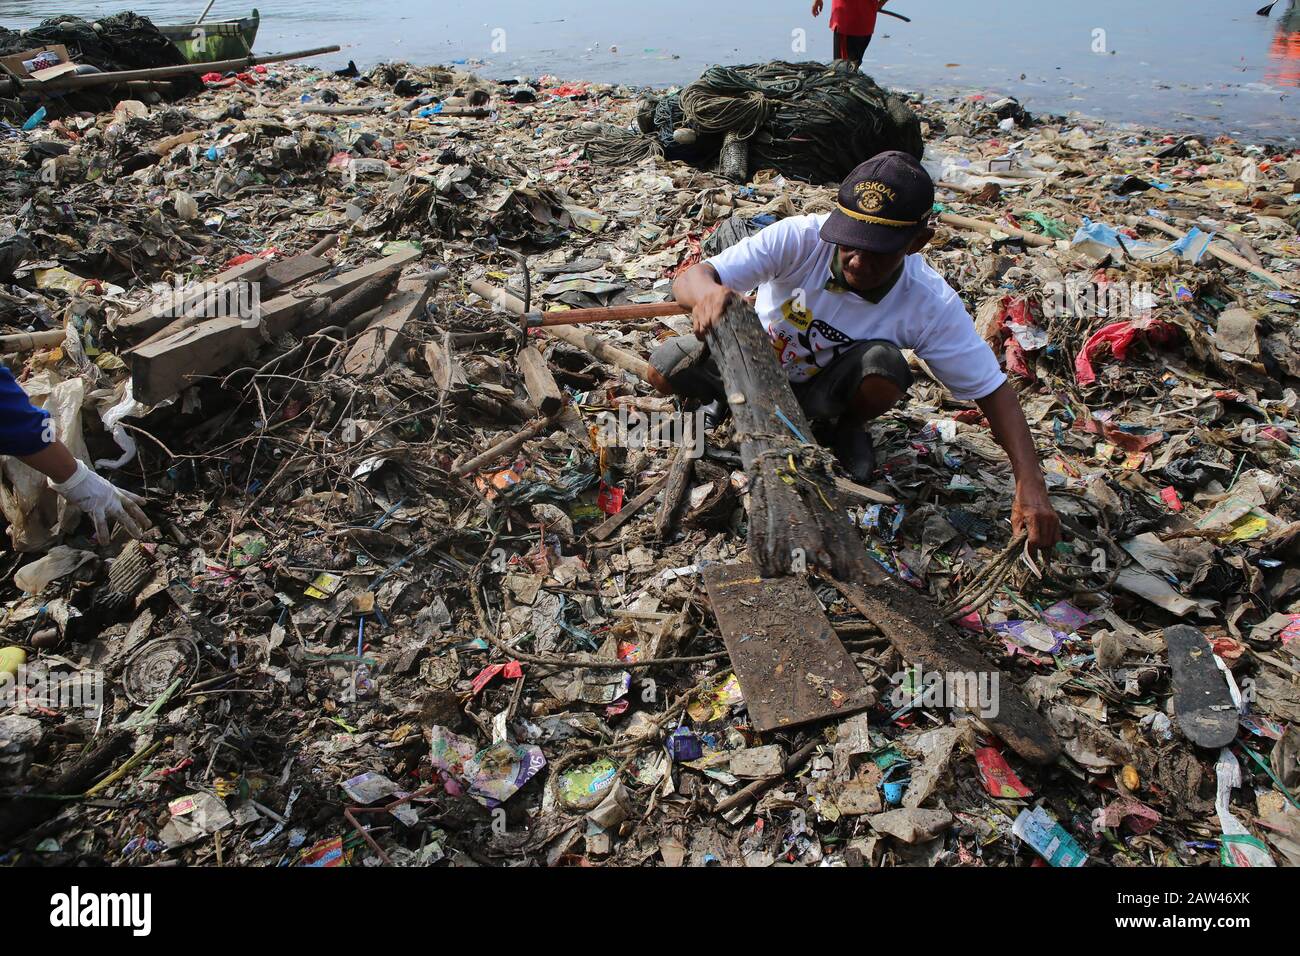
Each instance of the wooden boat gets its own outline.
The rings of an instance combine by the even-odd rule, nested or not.
[[[259,27],[260,15],[255,8],[249,17],[233,20],[158,26],[159,30],[167,37],[189,63],[213,62],[246,57],[250,54]]]

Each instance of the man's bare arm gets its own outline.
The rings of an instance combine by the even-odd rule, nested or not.
[[[674,279],[673,292],[677,302],[691,310],[694,334],[701,340],[705,339],[709,331],[720,319],[729,304],[735,299],[740,297],[738,292],[723,285],[717,271],[706,262],[701,261]]]
[[[1012,512],[1012,526],[1015,533],[1028,532],[1030,549],[1049,550],[1060,540],[1060,520],[1050,503],[1045,481],[1031,434],[1017,395],[1009,382],[1004,382],[997,390],[976,402],[987,418],[995,438],[1008,455],[1016,481],[1016,489]]]

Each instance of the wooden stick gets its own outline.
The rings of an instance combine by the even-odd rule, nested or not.
[[[158,741],[138,751],[118,768],[85,791],[83,797],[91,797],[113,785],[127,775],[135,767],[161,749],[164,743],[163,741]]]
[[[823,741],[819,739],[815,739],[784,760],[782,777],[756,780],[718,803],[715,809],[720,815],[756,799],[762,792],[778,783],[785,776],[799,769],[812,755]]]
[[[337,45],[262,57],[253,56],[209,63],[180,64],[163,67],[70,76],[57,79],[41,84],[24,83],[12,78],[0,87],[0,93],[41,93],[68,92],[97,86],[143,80],[155,80],[213,72],[224,73],[247,67],[338,52],[341,48]]]
[[[505,455],[516,450],[529,440],[535,437],[555,424],[551,417],[536,419],[527,426],[488,448],[485,452],[453,468],[452,474],[458,478],[469,474]]]
[[[694,469],[694,459],[683,450],[674,459],[670,468],[668,480],[665,486],[664,497],[656,521],[656,531],[662,540],[672,532],[679,507],[690,485]]]
[[[837,476],[835,480],[835,486],[841,492],[877,503],[891,505],[897,504],[897,500],[889,495],[861,485],[854,482],[849,479]]]
[[[657,479],[616,514],[612,515],[598,526],[589,532],[590,537],[598,541],[604,541],[608,538],[632,517],[649,503],[666,483],[671,473],[671,469]],[[678,452],[679,457],[685,454],[684,449]]]
[[[1012,226],[992,223],[982,220],[964,216],[953,213],[943,212],[937,217],[940,222],[959,228],[989,234],[995,230],[1006,234],[1024,240],[1026,244],[1034,246],[1053,246],[1056,240],[1045,236],[1026,232]]]
[[[328,251],[332,249],[338,242],[341,234],[337,232],[333,232],[328,234],[309,249],[306,254],[315,257],[323,256]]]
[[[1297,289],[1297,287],[1282,277],[1255,265],[1240,255],[1212,242],[1207,248],[1208,252],[1221,261],[1241,269],[1282,289]],[[1130,225],[1144,225],[1158,230],[1178,239],[1184,239],[1186,234],[1177,228],[1152,217],[1126,217],[1126,222]]]
[[[545,328],[600,322],[623,322],[683,314],[689,311],[676,301],[655,303],[638,303],[615,306],[551,311],[535,317],[529,316],[528,326]]]
[[[301,112],[312,115],[340,116],[355,116],[366,115],[385,108],[385,104],[381,103],[370,105],[361,104],[355,105],[330,104],[312,105],[299,106]]]
[[[625,322],[683,314],[690,311],[675,301],[655,303],[635,303],[616,306],[549,311],[540,315],[534,314],[525,317],[529,328],[545,328],[603,322]],[[745,300],[753,304],[754,298],[748,296]]]
[[[28,351],[48,346],[57,345],[64,341],[66,337],[66,329],[48,331],[0,335],[0,350],[11,352]]]
[[[475,108],[450,108],[423,118],[426,119],[435,119],[445,117],[487,118],[491,115],[491,111],[486,108],[477,107]]]

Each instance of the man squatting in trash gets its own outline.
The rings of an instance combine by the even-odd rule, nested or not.
[[[702,401],[706,419],[720,420],[726,412],[723,380],[703,341],[731,303],[757,286],[756,310],[796,396],[814,426],[830,428],[831,447],[853,480],[866,483],[875,471],[875,453],[867,424],[900,402],[914,380],[902,349],[913,349],[957,400],[973,400],[987,418],[994,437],[1008,455],[1016,480],[1011,522],[1015,533],[1027,533],[1031,549],[1050,549],[1060,540],[1060,528],[1020,403],[989,345],[980,338],[959,296],[920,254],[935,234],[929,223],[935,190],[928,174],[911,154],[890,150],[862,163],[840,184],[837,208],[828,214],[791,217],[772,224],[680,274],[673,284],[676,300],[691,311],[694,334],[670,338],[652,353],[650,383],[660,391]]]
[[[49,486],[69,503],[91,517],[100,545],[109,542],[109,518],[120,524],[134,537],[139,538],[151,524],[141,508],[144,499],[116,487],[74,456],[64,443],[55,437],[53,422],[46,412],[34,405],[8,369],[0,366],[0,454],[12,456],[46,476]]]

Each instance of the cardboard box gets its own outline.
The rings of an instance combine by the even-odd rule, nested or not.
[[[73,63],[63,63],[35,71],[31,73],[29,80],[38,83],[42,83],[68,75],[75,75],[79,67]]]
[[[32,49],[0,58],[0,65],[9,75],[25,79],[31,78],[34,72],[42,72],[65,65],[70,65],[70,56],[65,46],[60,44]],[[65,69],[63,73],[71,72]]]

